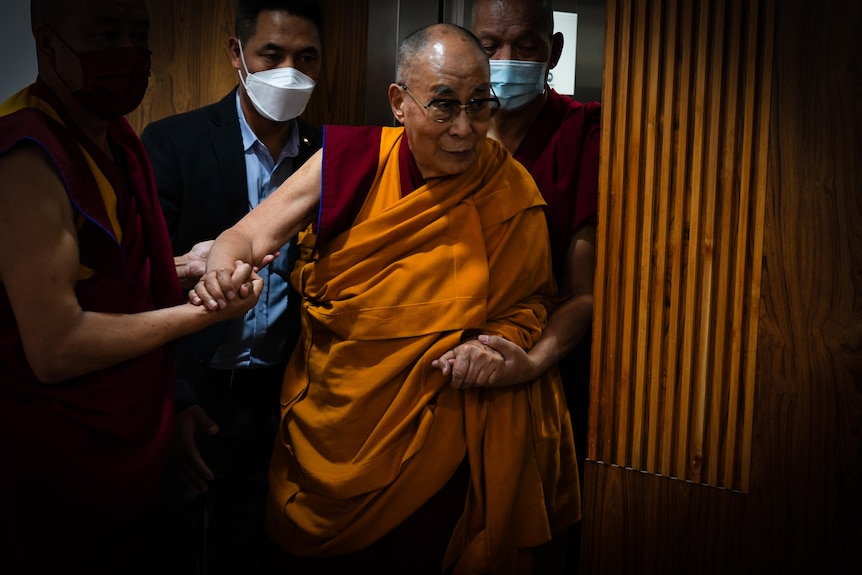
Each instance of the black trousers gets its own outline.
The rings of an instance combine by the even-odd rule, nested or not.
[[[159,572],[196,575],[241,574],[253,575],[265,572],[265,560],[268,541],[265,531],[265,507],[268,485],[268,467],[280,417],[279,397],[284,365],[258,370],[208,370],[196,391],[201,406],[219,427],[219,432],[212,436],[200,434],[196,437],[198,449],[215,476],[206,493],[194,493],[182,482],[173,459],[167,465],[157,516],[154,523],[156,533],[154,554]]]

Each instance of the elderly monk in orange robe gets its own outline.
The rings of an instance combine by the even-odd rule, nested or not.
[[[488,57],[472,33],[452,24],[435,24],[411,34],[400,46],[397,79],[387,90],[392,109],[402,128],[329,126],[325,129],[324,147],[256,209],[214,241],[203,280],[190,293],[190,300],[214,310],[234,297],[234,261],[257,262],[313,221],[302,241],[305,253],[291,279],[303,298],[302,337],[286,371],[282,391],[282,423],[271,462],[268,528],[289,569],[369,567],[377,572],[549,573],[547,543],[579,518],[580,500],[572,432],[557,371],[525,383],[506,387],[457,389],[430,362],[461,342],[474,341],[479,332],[497,334],[528,349],[540,336],[556,294],[541,194],[525,169],[485,133],[499,103],[490,90]],[[477,353],[497,353],[476,342]]]

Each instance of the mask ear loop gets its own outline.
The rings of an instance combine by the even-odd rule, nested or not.
[[[66,50],[77,59],[79,70],[81,66],[81,55],[71,47],[62,36],[57,33],[54,28],[45,24],[45,26],[61,43]],[[52,66],[56,75],[70,91],[75,92],[76,90],[69,83],[63,75],[58,70],[56,64],[56,54],[54,54]]]
[[[248,70],[247,65],[244,59],[244,54],[242,46],[242,42],[238,37],[237,40],[241,57],[241,61],[243,65],[243,69],[245,70],[246,74],[246,79],[250,74]],[[237,70],[240,79],[244,87],[247,89],[247,80],[243,78],[239,70]]]

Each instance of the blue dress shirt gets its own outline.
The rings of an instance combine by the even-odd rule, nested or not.
[[[257,304],[242,319],[232,320],[226,331],[223,341],[210,362],[210,366],[221,369],[258,368],[273,365],[287,360],[286,342],[289,330],[297,327],[288,325],[286,313],[288,305],[289,277],[292,266],[288,256],[289,243],[281,248],[281,255],[259,272],[264,281],[264,289]],[[294,160],[299,152],[299,134],[296,122],[292,120],[288,140],[275,162],[266,147],[255,135],[244,116],[237,91],[237,111],[241,129],[245,157],[249,210],[255,207],[291,175],[294,170]]]

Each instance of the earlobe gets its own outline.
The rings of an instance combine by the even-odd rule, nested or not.
[[[235,37],[231,37],[228,41],[228,52],[230,59],[232,67],[238,70],[242,69],[242,62],[240,50],[239,45],[239,40]]]
[[[392,111],[396,119],[399,123],[403,123],[403,118],[404,114],[401,108],[404,100],[402,88],[396,84],[392,83],[390,85],[388,94]]]
[[[48,27],[44,23],[39,23],[34,27],[33,32],[37,51],[41,56],[42,58],[52,66],[56,66],[54,50],[52,43],[52,36]]]

